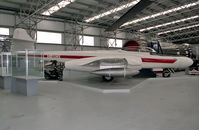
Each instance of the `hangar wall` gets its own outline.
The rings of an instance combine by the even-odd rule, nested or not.
[[[199,54],[199,43],[197,44],[192,44],[193,50],[193,52],[197,54],[198,56]]]
[[[39,31],[45,31],[62,33],[62,44],[54,44],[48,43],[50,44],[42,43],[37,43],[36,46],[37,49],[50,50],[71,50],[73,44],[75,43],[72,43],[74,38],[74,25],[71,25],[74,23],[70,23],[53,20],[44,20],[39,23],[38,22],[37,29]],[[95,46],[94,47],[84,46],[83,47],[78,45],[76,49],[79,50],[84,50],[103,49],[114,49],[112,48],[108,48],[107,45],[107,38],[115,38],[123,40],[124,43],[128,39],[126,35],[126,33],[122,32],[117,34],[114,36],[108,36],[108,37],[104,35],[104,29],[98,28],[96,27],[84,26],[82,31],[81,32],[81,33],[75,35],[76,37],[80,35],[94,36],[94,42]],[[1,12],[0,17],[0,27],[9,27],[10,29],[10,35],[12,35],[14,30],[15,24],[16,26],[16,21],[18,20],[18,16],[14,15],[16,14],[8,13],[10,14],[5,13],[5,14]],[[79,29],[80,31],[80,28],[77,27],[77,31]]]
[[[10,27],[15,25],[15,16],[13,15],[4,14],[0,13],[0,26],[3,27]]]

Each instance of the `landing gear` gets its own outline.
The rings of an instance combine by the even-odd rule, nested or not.
[[[63,71],[62,71],[58,73],[58,77],[56,78],[60,81],[63,81]]]
[[[163,71],[162,76],[166,78],[171,76],[171,71],[170,73],[169,69],[163,69]]]
[[[49,74],[45,71],[44,72],[44,76],[46,80],[49,80],[50,78]]]
[[[111,76],[102,76],[103,80],[107,82],[109,82],[113,80],[114,78]]]
[[[48,79],[53,79],[61,81],[63,81],[63,77],[64,63],[60,62],[55,61],[57,60],[53,60],[45,64],[45,66],[44,75],[45,79],[50,80]]]

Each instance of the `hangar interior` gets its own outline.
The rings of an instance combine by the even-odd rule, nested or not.
[[[16,93],[12,93],[14,88],[0,88],[0,130],[59,130],[66,129],[77,130],[81,129],[90,130],[96,129],[113,130],[166,130],[170,129],[181,130],[199,130],[199,108],[198,93],[199,75],[199,0],[105,0],[17,0],[4,0],[0,2],[0,41],[1,63],[3,63],[2,59],[7,58],[7,64],[13,63],[13,56],[25,56],[21,63],[22,68],[13,68],[9,70],[9,75],[5,78],[1,75],[0,81],[0,85],[13,86],[15,81],[11,78],[15,72],[21,76],[22,72],[25,76],[28,73],[34,75],[30,65],[38,65],[37,72],[41,72],[36,76],[43,77],[36,81],[34,79],[30,81],[26,78],[24,81],[20,80],[17,84],[22,86],[22,81],[31,86],[29,89],[34,96],[26,96]],[[181,55],[194,59],[194,64],[198,67],[189,72],[190,68],[180,69],[168,78],[164,78],[157,72],[155,77],[147,74],[143,76],[128,76],[124,78],[116,78],[110,82],[104,81],[98,76],[85,72],[81,72],[74,70],[64,70],[61,81],[44,79],[44,62],[42,61],[45,55],[39,51],[54,51],[53,54],[57,54],[61,51],[66,53],[71,51],[73,52],[94,51],[98,52],[103,50],[114,51],[123,48],[126,42],[134,40],[142,47],[150,47],[158,52],[161,56],[174,54],[180,57]],[[20,52],[12,53],[13,40],[16,40],[15,35],[15,30],[19,28],[25,30],[36,51],[24,51],[27,41],[22,39],[17,47]],[[129,12],[133,8],[141,2],[143,5],[138,7],[130,16],[125,18],[122,24],[118,25],[114,29],[113,25]],[[29,55],[39,56],[40,59],[27,59]],[[115,53],[111,53],[106,56],[111,57]],[[5,70],[1,65],[1,73]],[[33,87],[37,83],[37,88]],[[150,5],[146,6],[149,1]]]
[[[127,41],[133,39],[147,41],[158,40],[162,40],[166,42],[189,43],[198,43],[198,6],[197,0],[185,1],[187,0],[177,1],[164,0],[156,1],[151,5],[137,14],[134,19],[138,21],[130,21],[130,22],[113,33],[107,33],[103,31],[125,13],[131,6],[132,1],[126,0],[121,1],[117,0],[104,1],[94,0],[78,1],[72,2],[68,5],[53,13],[49,16],[41,16],[41,13],[47,10],[54,5],[60,2],[55,0],[51,2],[47,0],[30,1],[22,0],[7,0],[5,1],[1,1],[1,19],[0,23],[1,27],[9,28],[9,35],[12,36],[14,28],[21,27],[27,29],[34,39],[36,31],[43,31],[61,33],[61,42],[57,41],[62,45],[52,44],[38,44],[43,41],[38,41],[35,47],[40,49],[55,50],[66,50],[75,49],[79,44],[80,40],[79,36],[83,35],[88,36],[94,37],[94,47],[103,48],[103,47],[107,48],[107,39],[115,39],[122,40],[123,44],[127,39]],[[94,18],[98,15],[102,16],[105,11],[111,14],[94,20],[89,22],[84,21],[90,18]],[[118,11],[114,11],[122,5],[125,5],[125,8]],[[166,33],[161,35],[156,35],[159,33],[164,32],[172,30],[175,31]],[[169,10],[171,13],[162,14]],[[182,28],[187,27],[181,30],[174,30],[176,29]],[[154,14],[159,15],[158,17],[153,17]],[[151,17],[145,20],[146,16]],[[182,8],[175,11],[173,11],[178,8]],[[89,48],[84,46],[85,50]],[[70,45],[74,46],[71,49]]]

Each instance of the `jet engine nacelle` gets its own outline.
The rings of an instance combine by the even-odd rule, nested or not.
[[[125,76],[123,77],[127,76],[132,75],[130,76],[136,75],[140,72],[137,70],[128,69],[124,68],[112,68],[110,69],[103,69],[91,72],[93,74],[104,76],[114,77],[118,77]]]

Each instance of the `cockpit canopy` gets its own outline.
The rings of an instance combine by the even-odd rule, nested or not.
[[[137,47],[126,47],[122,49],[126,51],[140,52],[147,52],[151,53],[156,54],[156,51],[153,49],[149,47],[139,46]]]
[[[148,52],[154,54],[156,54],[156,51],[153,49],[149,47],[141,46],[140,45],[138,42],[134,41],[130,41],[126,42],[123,46],[122,50],[128,51],[139,52]]]

